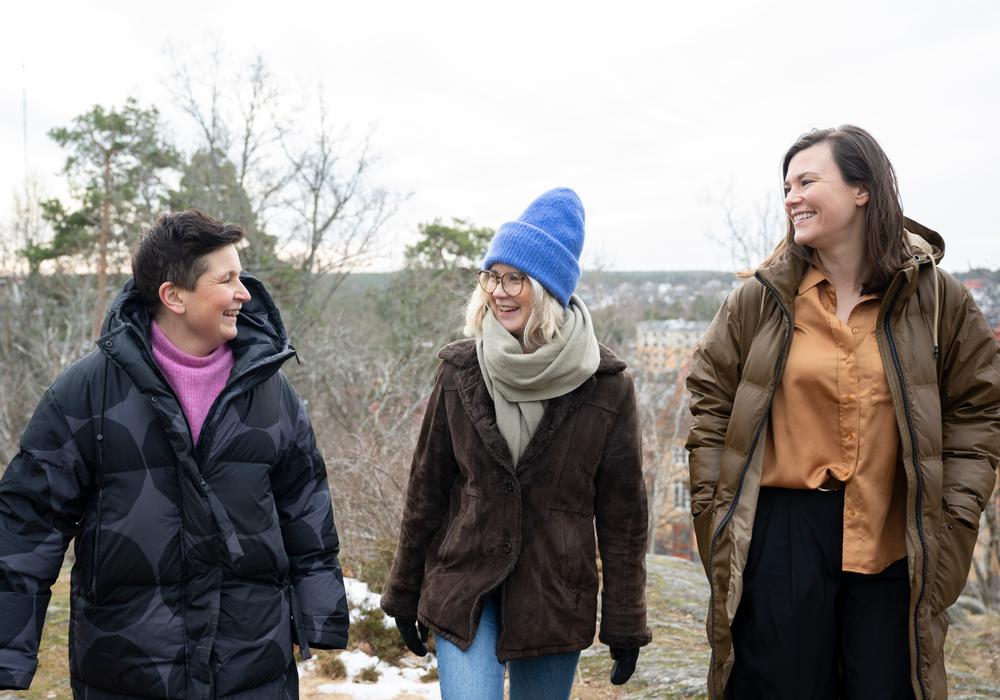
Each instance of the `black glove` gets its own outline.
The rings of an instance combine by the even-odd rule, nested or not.
[[[611,683],[615,685],[622,685],[626,683],[632,675],[634,671],[639,653],[639,648],[632,648],[610,647],[610,655],[615,661],[612,668],[610,676]]]
[[[425,644],[428,638],[428,628],[423,624],[414,619],[400,618],[395,618],[395,623],[402,639],[407,648],[413,653],[418,656],[425,656],[428,652],[427,648]]]

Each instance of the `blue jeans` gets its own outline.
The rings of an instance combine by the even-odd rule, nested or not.
[[[503,700],[505,665],[497,660],[496,645],[499,632],[499,608],[497,597],[493,596],[485,603],[479,625],[470,648],[464,652],[454,644],[439,636],[436,640],[440,686],[442,700]],[[580,654],[573,652],[512,660],[505,664],[510,674],[510,700],[556,700],[569,699]]]

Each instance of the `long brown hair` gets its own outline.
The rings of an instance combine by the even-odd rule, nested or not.
[[[863,184],[871,195],[864,211],[864,253],[861,280],[863,294],[884,290],[909,255],[904,236],[904,219],[896,175],[893,166],[877,141],[865,130],[857,126],[846,124],[835,128],[815,129],[800,136],[784,155],[782,166],[782,181],[786,178],[790,162],[797,153],[820,143],[829,142],[835,163],[847,184]],[[765,267],[788,255],[794,255],[814,265],[818,263],[815,249],[795,243],[793,223],[789,219],[785,238],[760,266]]]

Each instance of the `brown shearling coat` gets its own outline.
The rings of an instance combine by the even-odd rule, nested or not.
[[[908,487],[906,539],[910,580],[909,631],[912,686],[917,700],[938,700],[948,696],[943,649],[948,623],[945,611],[957,598],[965,585],[983,509],[993,489],[1000,452],[1000,353],[987,323],[961,282],[932,266],[931,254],[940,259],[945,245],[938,234],[907,219],[907,229],[920,235],[911,239],[913,257],[895,276],[884,295],[877,323],[877,341],[891,390]],[[793,325],[793,299],[807,264],[792,257],[760,271],[728,297],[696,351],[688,381],[695,422],[689,437],[692,515],[700,553],[712,588],[707,626],[712,655],[708,679],[709,698],[722,699],[734,660],[730,628],[742,595],[742,573],[747,559],[762,472],[764,435],[774,391],[781,378]],[[938,313],[938,358],[934,349],[935,309]]]
[[[595,523],[603,570],[601,641],[612,646],[639,647],[650,642],[644,599],[647,508],[641,465],[641,446],[633,384],[623,362],[603,346],[597,373],[574,391],[548,402],[541,422],[516,468],[496,423],[494,406],[484,383],[472,339],[446,345],[413,459],[398,547],[381,604],[388,616],[417,619],[464,650],[471,644],[485,600],[498,588],[501,596],[501,627],[496,656],[501,660],[583,650],[594,641],[599,576],[595,559]]]

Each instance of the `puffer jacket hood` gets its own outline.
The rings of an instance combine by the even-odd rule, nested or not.
[[[287,359],[289,350],[294,352],[287,335],[281,315],[269,292],[262,283],[250,274],[242,272],[239,279],[247,289],[251,298],[241,306],[238,320],[238,337],[229,343],[236,356],[251,362],[260,362],[269,359],[280,361]],[[133,279],[129,278],[125,283],[110,307],[101,328],[101,337],[128,329],[135,329],[137,340],[149,347],[151,318],[140,298]],[[250,357],[243,358],[248,348],[255,348]]]
[[[947,698],[943,648],[948,622],[944,611],[960,594],[968,572],[981,514],[992,491],[1000,452],[1000,356],[991,330],[963,284],[936,267],[944,252],[944,240],[935,232],[907,218],[906,231],[912,253],[883,294],[875,335],[891,391],[908,490],[906,540],[911,590],[909,624],[912,686],[918,700]],[[739,606],[763,465],[763,446],[773,395],[780,382],[792,336],[794,297],[808,263],[790,255],[763,269],[729,295],[695,351],[688,380],[694,422],[687,445],[690,452],[691,508],[698,547],[712,589],[706,627],[712,651],[708,688],[712,700],[722,699],[734,660],[730,628]]]
[[[347,638],[348,615],[325,468],[304,406],[279,369],[293,353],[278,312],[262,283],[243,275],[252,297],[238,316],[233,371],[206,418],[197,444],[193,443],[180,403],[153,359],[149,339],[150,319],[130,282],[113,303],[96,350],[67,369],[47,391],[23,435],[20,450],[0,481],[0,688],[27,688],[34,673],[40,633],[50,594],[66,545],[74,539],[76,558],[71,579],[70,684],[75,697],[102,700],[128,698],[265,700],[297,697],[297,677],[292,651],[294,641],[307,659],[310,648],[344,648]]]

